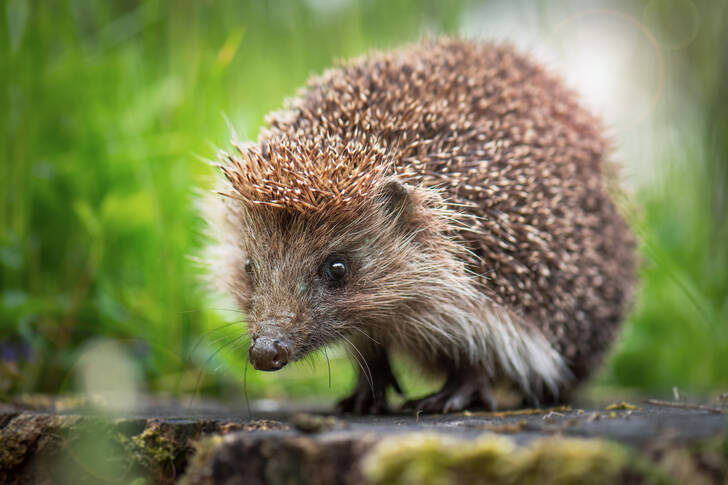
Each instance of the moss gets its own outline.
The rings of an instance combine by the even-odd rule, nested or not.
[[[728,483],[724,481],[728,475],[728,435],[723,435],[705,440],[700,442],[683,445],[669,445],[654,447],[650,453],[662,472],[668,476],[682,483]]]
[[[289,425],[280,421],[263,419],[257,419],[238,425],[240,426],[239,431],[261,431],[282,430],[286,430],[291,429]],[[234,426],[238,423],[233,423],[232,426]]]
[[[147,428],[144,432],[139,435],[132,437],[131,441],[138,449],[142,450],[155,462],[159,464],[173,464],[178,453],[178,448],[177,444],[160,434],[158,429],[152,428]]]
[[[193,449],[189,442],[189,438],[196,438],[200,433],[199,426],[166,425],[155,421],[150,421],[145,429],[139,434],[130,437],[120,434],[116,437],[124,448],[130,460],[149,472],[156,483],[170,483],[176,479],[186,466],[187,460]]]
[[[471,441],[434,434],[410,434],[387,439],[375,446],[363,460],[363,472],[373,484],[410,484],[443,485],[466,483],[495,485],[504,484],[601,484],[620,483],[626,479],[631,482],[656,485],[682,483],[720,483],[728,474],[728,437],[722,436],[687,445],[670,444],[649,450],[644,454],[634,452],[623,446],[604,440],[555,437],[536,440],[525,446],[518,446],[510,437],[488,434]]]
[[[7,420],[5,424],[0,430],[0,481],[3,481],[3,474],[8,473],[32,458],[36,453],[57,448],[62,439],[62,432],[79,421],[79,417],[69,416],[54,416],[23,414],[18,414]]]
[[[518,480],[524,483],[543,483],[566,484],[590,483],[599,484],[616,482],[623,468],[627,462],[628,455],[625,449],[614,443],[602,440],[592,440],[557,438],[538,440],[533,445],[526,449],[521,468],[522,474],[527,480]]]
[[[194,453],[189,461],[186,472],[179,482],[181,485],[193,483],[206,483],[201,477],[207,477],[207,471],[210,461],[218,448],[226,439],[221,435],[213,435],[198,440],[193,443]]]
[[[570,406],[564,405],[563,406],[559,406],[547,408],[530,408],[505,411],[494,411],[480,412],[464,411],[462,415],[469,416],[480,416],[485,417],[500,418],[518,416],[522,416],[537,415],[553,413],[562,413],[569,412],[573,409]]]
[[[520,420],[518,421],[514,421],[501,423],[487,424],[481,428],[485,430],[494,433],[518,433],[522,431],[527,427],[528,423],[526,420]]]
[[[489,434],[472,441],[460,440],[433,434],[411,434],[388,439],[377,445],[363,460],[364,473],[370,481],[376,484],[420,484],[443,485],[462,483],[512,484],[517,483],[550,484],[604,484],[617,482],[628,460],[628,454],[624,448],[607,441],[559,438],[552,438],[535,441],[524,447],[520,447],[510,438]]]
[[[298,430],[307,433],[318,433],[346,427],[347,423],[344,421],[333,416],[323,416],[304,413],[295,413],[290,419],[291,424]]]
[[[205,465],[218,447],[223,443],[224,437],[220,435],[211,435],[213,436],[206,437],[193,443],[194,453],[189,464],[191,469],[195,468],[196,464],[201,465]]]
[[[624,401],[620,402],[611,404],[604,408],[609,411],[624,410],[636,411],[640,409],[640,408],[634,405]]]

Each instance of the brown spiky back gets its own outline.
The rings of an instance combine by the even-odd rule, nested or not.
[[[364,201],[369,199],[381,180],[388,174],[393,172],[392,164],[384,147],[380,146],[376,136],[355,131],[343,137],[322,133],[300,133],[295,137],[279,134],[261,141],[260,146],[234,143],[238,156],[224,153],[220,156],[225,163],[219,167],[235,189],[235,198],[239,198],[248,203],[289,209],[300,212],[327,212],[332,214],[355,211]]]
[[[463,247],[462,258],[472,271],[480,275],[476,282],[487,296],[542,330],[558,351],[567,358],[578,378],[584,376],[600,359],[628,306],[634,275],[633,244],[630,232],[608,197],[602,168],[608,148],[599,122],[579,105],[576,96],[540,67],[509,47],[445,39],[354,60],[311,80],[299,96],[289,101],[285,110],[271,115],[256,147],[240,148],[240,157],[229,156],[223,170],[232,183],[236,197],[253,204],[272,205],[302,212],[314,210],[335,216],[366,201],[383,176],[394,173],[416,187],[436,188],[451,204],[452,217],[469,226],[454,232]]]

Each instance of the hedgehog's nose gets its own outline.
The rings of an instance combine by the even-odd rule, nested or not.
[[[289,348],[287,344],[281,340],[264,337],[259,337],[254,341],[249,350],[250,361],[257,370],[272,371],[278,370],[287,364],[289,355]]]

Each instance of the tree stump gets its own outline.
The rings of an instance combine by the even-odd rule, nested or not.
[[[583,407],[571,406],[486,413],[470,412],[446,415],[331,416],[325,413],[299,412],[294,405],[268,412],[253,409],[250,418],[244,409],[209,403],[191,407],[176,401],[147,400],[140,409],[121,415],[102,414],[85,399],[33,399],[0,406],[0,483],[169,483],[201,484],[228,483],[265,484],[514,483],[728,483],[728,407],[720,403],[688,404],[683,402],[647,401]]]

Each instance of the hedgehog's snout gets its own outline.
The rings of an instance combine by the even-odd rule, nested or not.
[[[289,345],[283,340],[266,337],[258,337],[253,342],[249,350],[249,355],[250,361],[256,370],[273,371],[278,370],[285,366],[288,362],[290,351]]]

